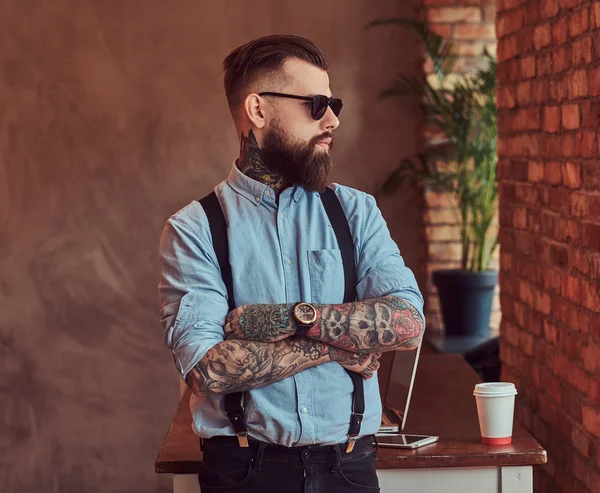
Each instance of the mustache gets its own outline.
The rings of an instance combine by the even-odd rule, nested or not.
[[[326,132],[313,138],[311,140],[308,145],[312,148],[318,142],[327,138],[331,139],[330,146],[331,150],[332,149],[334,144],[335,138],[333,133],[329,132]]]

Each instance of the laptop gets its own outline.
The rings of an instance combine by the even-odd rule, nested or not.
[[[383,410],[382,415],[382,426],[398,425],[399,431],[403,431],[406,424],[415,377],[423,339],[422,337],[419,346],[414,350],[397,350],[384,353],[380,359],[380,367],[378,371],[378,378]]]

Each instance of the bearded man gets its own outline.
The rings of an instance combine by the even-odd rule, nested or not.
[[[230,53],[223,62],[225,93],[240,140],[240,152],[227,179],[215,187],[212,194],[181,209],[168,220],[160,241],[161,276],[158,288],[165,343],[172,352],[177,370],[193,391],[190,403],[194,430],[204,454],[199,479],[202,492],[322,492],[379,491],[375,467],[374,435],[381,424],[381,402],[376,376],[381,352],[416,349],[424,332],[423,299],[411,270],[406,267],[372,195],[328,181],[332,167],[331,153],[343,103],[331,95],[326,55],[311,41],[298,36],[276,35],[253,40]]]

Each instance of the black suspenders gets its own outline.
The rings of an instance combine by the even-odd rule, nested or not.
[[[333,189],[328,188],[320,194],[322,201],[330,222],[334,230],[341,253],[344,270],[344,303],[354,302],[356,298],[356,276],[353,238],[342,207]],[[221,271],[222,277],[227,289],[229,312],[236,308],[233,291],[232,271],[229,261],[229,251],[226,221],[215,192],[213,192],[200,200],[208,219],[214,248]],[[365,406],[363,378],[361,374],[348,371],[354,386],[351,417],[348,435],[347,453],[352,451],[356,438],[359,434]],[[224,402],[225,411],[237,436],[241,447],[248,447],[247,426],[245,421],[243,404],[244,392],[238,392],[225,395]]]

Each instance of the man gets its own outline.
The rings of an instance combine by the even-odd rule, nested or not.
[[[332,165],[331,152],[343,102],[331,96],[325,54],[309,40],[294,36],[271,36],[254,40],[234,50],[223,62],[226,97],[241,141],[240,153],[228,178],[214,189],[226,220],[229,261],[220,264],[205,207],[196,200],[172,216],[166,224],[160,243],[161,279],[158,287],[166,345],[172,350],[176,366],[193,391],[191,402],[194,432],[202,439],[203,463],[199,478],[202,491],[313,492],[379,491],[372,437],[381,424],[381,404],[376,375],[379,357],[383,351],[417,348],[424,329],[423,300],[412,272],[405,265],[372,196],[344,186],[330,186],[342,207],[353,240],[356,299],[344,304],[346,267],[321,194],[326,190]],[[244,391],[243,406],[238,414],[231,413],[225,396]],[[358,390],[364,392],[365,414],[355,409]],[[225,280],[230,265],[233,286],[229,292]]]

